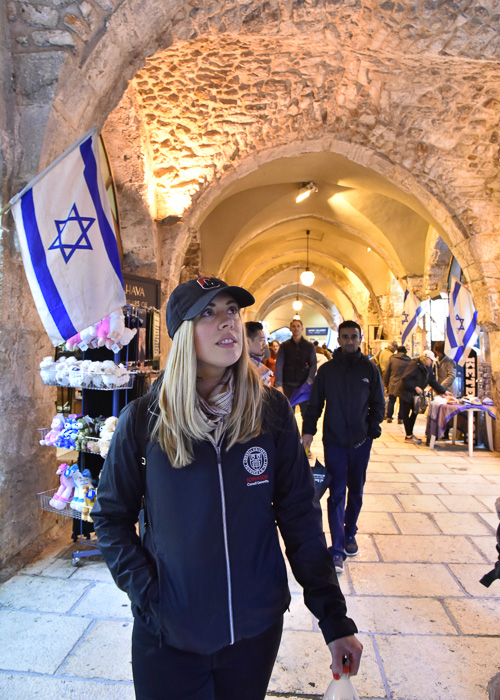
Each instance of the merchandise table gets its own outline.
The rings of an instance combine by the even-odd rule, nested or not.
[[[471,457],[473,453],[474,433],[474,426],[473,422],[475,413],[483,413],[485,417],[488,447],[491,452],[494,448],[493,443],[493,435],[492,420],[496,419],[496,407],[492,405],[458,404],[447,404],[438,399],[431,402],[428,410],[427,425],[427,434],[430,435],[430,449],[434,448],[436,439],[440,439],[446,429],[446,425],[450,419],[453,419],[453,431],[452,444],[455,444],[457,428],[457,418],[460,413],[467,412],[468,424],[468,452]]]

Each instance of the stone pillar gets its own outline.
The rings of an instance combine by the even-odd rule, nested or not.
[[[38,427],[48,427],[55,412],[55,389],[44,386],[41,382],[38,365],[43,356],[53,353],[53,348],[40,322],[25,276],[11,214],[2,217],[0,252],[0,398],[0,519],[2,530],[0,541],[0,569],[5,569],[15,556],[32,545],[45,544],[51,536],[60,534],[61,528],[70,526],[69,519],[41,511],[35,494],[57,485],[55,448],[40,447]],[[46,121],[61,62],[57,52],[47,52],[39,56],[19,55],[11,59],[4,4],[0,4],[0,86],[3,98],[0,109],[0,148],[1,206],[29,180],[35,176]],[[14,72],[18,78],[15,84],[11,81]],[[15,122],[13,116],[16,112],[20,119]]]

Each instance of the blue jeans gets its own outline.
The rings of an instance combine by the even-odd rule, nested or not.
[[[366,475],[372,444],[372,438],[367,438],[358,448],[345,448],[329,444],[324,444],[325,466],[330,476],[330,494],[327,501],[328,518],[332,540],[332,546],[330,550],[332,556],[342,556],[345,560],[345,538],[355,536],[357,529],[357,522],[362,505],[363,490],[366,479]]]

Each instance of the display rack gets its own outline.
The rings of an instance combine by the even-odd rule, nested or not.
[[[70,507],[69,503],[64,505],[63,509],[55,509],[50,505],[50,501],[58,489],[52,489],[48,491],[38,493],[40,509],[53,513],[84,522],[87,522],[82,513]],[[86,543],[90,549],[73,552],[71,562],[72,566],[78,566],[82,558],[99,555],[100,551],[98,544],[97,539],[86,538]],[[83,530],[81,534],[83,537]]]
[[[96,417],[105,415],[118,416],[121,410],[132,400],[147,393],[152,383],[159,376],[160,340],[160,313],[157,308],[143,305],[142,296],[139,305],[128,303],[124,309],[126,327],[138,330],[131,342],[118,351],[104,347],[92,348],[83,351],[83,360],[94,362],[113,361],[115,365],[116,373],[108,364],[106,372],[71,369],[72,365],[64,369],[50,364],[40,369],[40,376],[45,385],[67,388],[70,394],[72,390],[81,391],[81,405],[74,413]],[[70,507],[69,503],[64,503],[60,510],[52,507],[49,502],[58,490],[57,488],[37,494],[40,508],[45,511],[71,518],[73,522],[73,542],[83,542],[83,537],[88,550],[73,552],[72,565],[77,566],[82,558],[101,554],[96,539],[89,539],[94,527],[91,518]],[[81,473],[86,469],[90,471],[95,489],[98,481],[104,458],[100,453],[87,449],[78,449],[78,467]],[[51,428],[39,428],[40,439],[44,440]],[[101,438],[88,435],[86,442],[95,444]],[[159,281],[156,299],[159,306]],[[68,398],[67,402],[72,409],[72,401]],[[59,359],[56,351],[55,364]]]
[[[110,391],[132,389],[134,385],[134,380],[137,372],[133,371],[128,373],[128,375],[122,383],[117,383],[113,374],[94,374],[86,372],[81,372],[82,376],[77,383],[64,379],[57,380],[57,370],[43,370],[44,374],[42,378],[43,383],[48,386],[54,386],[78,389],[86,389]]]

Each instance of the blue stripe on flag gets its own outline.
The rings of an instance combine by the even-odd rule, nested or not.
[[[406,341],[407,337],[411,334],[417,323],[418,319],[418,317],[421,311],[420,305],[416,311],[416,312],[414,317],[405,330],[403,335],[402,338],[402,345]]]
[[[62,338],[66,339],[76,334],[77,332],[70,318],[48,267],[44,248],[37,222],[32,188],[21,199],[21,208],[26,239],[35,275],[46,305]]]
[[[449,315],[446,322],[446,332],[448,341],[451,348],[455,348],[459,345],[455,337],[452,324]]]
[[[477,311],[475,311],[472,319],[470,324],[463,337],[462,344],[467,347],[472,336],[475,333],[477,324]]]
[[[96,213],[101,234],[108,257],[113,268],[123,286],[123,280],[116,238],[103,209],[98,186],[97,165],[94,153],[92,147],[92,135],[80,147],[80,151],[85,165],[84,170],[84,175],[86,182]]]

